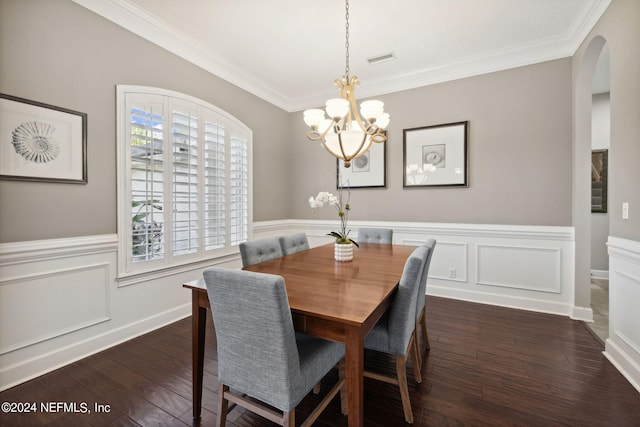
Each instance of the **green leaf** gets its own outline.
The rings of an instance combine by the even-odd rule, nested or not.
[[[329,235],[335,237],[336,239],[340,239],[344,237],[340,234],[334,231],[331,231],[331,232],[326,235]]]
[[[145,213],[139,213],[141,214],[137,214],[132,217],[132,222],[140,222],[149,214]]]

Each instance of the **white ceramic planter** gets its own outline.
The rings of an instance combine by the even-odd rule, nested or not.
[[[353,247],[354,247],[353,243],[344,244],[334,243],[334,257],[336,261],[342,262],[353,261]]]

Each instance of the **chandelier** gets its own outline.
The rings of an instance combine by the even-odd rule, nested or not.
[[[358,111],[355,96],[355,87],[359,86],[358,77],[349,75],[349,0],[345,0],[346,22],[345,28],[346,38],[346,62],[345,73],[341,78],[334,81],[340,92],[340,98],[329,99],[326,103],[327,118],[324,111],[320,109],[311,109],[304,111],[304,121],[311,129],[307,134],[308,139],[321,142],[325,149],[335,157],[344,160],[344,166],[349,168],[352,160],[365,154],[371,146],[372,142],[381,143],[387,140],[385,130],[390,120],[389,114],[385,113],[383,102],[378,100],[370,100],[362,102]]]

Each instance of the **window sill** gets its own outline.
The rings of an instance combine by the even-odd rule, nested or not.
[[[123,272],[119,273],[117,278],[118,288],[124,287],[154,280],[163,278],[174,275],[204,268],[216,265],[241,260],[239,252],[231,253],[213,256],[209,258],[197,260],[180,264],[173,265],[146,271],[134,272]]]

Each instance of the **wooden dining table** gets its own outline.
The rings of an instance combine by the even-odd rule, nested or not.
[[[281,275],[284,279],[295,329],[314,336],[345,343],[346,355],[346,372],[348,411],[348,426],[363,426],[363,402],[364,338],[388,308],[403,271],[404,265],[415,246],[383,244],[360,244],[360,248],[355,248],[353,262],[339,262],[334,260],[334,244],[331,243],[294,254],[248,266],[242,269],[256,272]],[[192,289],[193,371],[193,415],[197,420],[201,413],[204,343],[207,311],[210,307],[204,283],[201,279],[183,284],[184,288]]]

